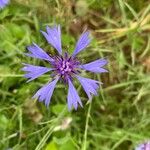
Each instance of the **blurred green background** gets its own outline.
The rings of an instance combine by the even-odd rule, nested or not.
[[[95,150],[133,150],[140,143],[146,140],[150,139],[150,0],[53,0],[11,0],[9,5],[0,12],[0,150]],[[49,53],[54,51],[41,34],[40,29],[45,30],[46,25],[53,25],[56,24],[61,24],[62,32],[62,41],[63,49],[71,53],[80,34],[86,29],[90,30],[93,39],[91,44],[84,52],[79,54],[79,57],[82,62],[89,62],[98,58],[105,57],[110,61],[107,67],[109,73],[95,75],[91,73],[85,75],[101,81],[104,83],[97,97],[94,97],[90,104],[80,85],[76,82],[75,85],[84,104],[84,109],[80,108],[76,111],[68,112],[66,102],[67,88],[60,83],[55,90],[49,108],[46,108],[43,103],[36,102],[31,99],[34,93],[44,84],[49,80],[49,75],[45,75],[30,83],[26,83],[26,79],[23,78],[23,73],[20,69],[23,62],[38,65],[47,65],[45,62],[26,57],[22,54],[26,51],[26,46],[34,42],[38,44]]]

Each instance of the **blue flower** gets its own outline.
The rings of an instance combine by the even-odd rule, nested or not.
[[[63,83],[68,84],[68,94],[67,99],[68,105],[68,109],[71,110],[72,106],[77,110],[78,104],[82,107],[82,103],[80,98],[73,84],[73,79],[76,78],[81,84],[83,88],[89,99],[90,100],[92,99],[92,95],[97,95],[97,90],[102,83],[98,81],[83,77],[79,76],[81,70],[84,70],[96,73],[107,72],[107,70],[103,68],[102,67],[107,64],[107,60],[103,59],[99,59],[90,63],[85,64],[81,64],[79,60],[77,58],[77,54],[85,49],[90,43],[89,32],[84,32],[80,37],[75,47],[75,49],[72,55],[70,57],[68,53],[66,53],[62,54],[61,37],[61,32],[60,25],[52,27],[47,26],[46,31],[47,32],[41,31],[44,36],[50,45],[51,45],[57,50],[58,54],[54,56],[49,55],[41,49],[38,45],[34,43],[30,46],[27,47],[27,48],[29,52],[25,54],[30,57],[36,58],[47,61],[50,65],[51,66],[50,68],[41,66],[36,66],[24,63],[23,62],[24,67],[21,69],[26,72],[25,76],[24,77],[29,79],[27,82],[31,81],[48,72],[52,73],[53,80],[45,85],[37,91],[33,98],[38,98],[40,102],[44,102],[47,107],[50,104],[51,98],[56,85],[59,80],[63,81]]]
[[[4,8],[9,2],[9,0],[0,0],[0,9]]]
[[[150,150],[150,141],[149,141],[147,142],[146,142],[142,144],[141,144],[134,150]]]

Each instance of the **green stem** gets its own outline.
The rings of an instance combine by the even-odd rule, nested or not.
[[[92,103],[90,102],[87,114],[86,118],[86,122],[84,134],[84,137],[82,150],[86,150],[87,142],[87,137],[88,125],[90,116],[91,106]]]

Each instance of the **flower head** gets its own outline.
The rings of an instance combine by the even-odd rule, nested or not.
[[[0,9],[4,8],[9,2],[9,0],[0,0]]]
[[[55,56],[48,55],[45,51],[36,44],[34,43],[30,46],[27,47],[29,53],[26,53],[27,56],[47,61],[50,65],[51,67],[36,66],[24,63],[23,62],[24,67],[21,69],[26,72],[25,77],[29,79],[28,82],[31,81],[48,72],[51,72],[53,79],[51,82],[49,82],[37,91],[33,98],[37,98],[40,100],[38,101],[43,101],[47,107],[50,103],[51,97],[56,85],[59,80],[63,81],[66,84],[64,85],[68,84],[68,94],[67,98],[68,104],[68,109],[70,110],[73,106],[76,110],[78,106],[78,103],[82,108],[82,103],[80,98],[73,84],[73,79],[76,78],[81,84],[83,88],[89,99],[90,100],[92,99],[92,95],[97,95],[97,89],[98,89],[101,82],[80,76],[79,73],[80,75],[81,70],[84,70],[96,73],[107,72],[107,70],[103,68],[102,67],[107,64],[107,60],[103,59],[99,59],[90,63],[85,64],[81,64],[77,57],[77,54],[85,49],[89,44],[90,43],[89,32],[84,32],[80,37],[75,47],[75,49],[72,55],[70,56],[66,51],[63,55],[62,53],[61,40],[61,34],[60,25],[52,27],[51,28],[47,26],[46,31],[47,32],[41,31],[41,32],[48,42],[50,44],[57,50],[58,54]]]
[[[150,141],[149,141],[147,142],[146,142],[142,144],[141,144],[134,150],[150,150]]]

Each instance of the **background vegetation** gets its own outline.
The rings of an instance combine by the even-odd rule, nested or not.
[[[150,139],[150,48],[150,0],[144,0],[73,0],[11,0],[10,4],[0,12],[0,150],[41,150],[132,150],[140,143],[146,140]],[[44,84],[50,79],[48,74],[30,83],[26,83],[26,80],[22,77],[24,72],[21,72],[22,62],[45,65],[45,62],[25,57],[23,54],[26,50],[26,46],[34,42],[38,43],[42,47],[49,53],[54,51],[49,45],[40,33],[40,29],[45,30],[46,25],[61,24],[63,49],[71,53],[74,47],[76,41],[80,34],[86,29],[90,30],[93,40],[89,48],[78,56],[84,62],[89,62],[98,58],[105,57],[110,61],[107,67],[110,73],[94,76],[91,74],[86,75],[102,81],[104,83],[99,92],[99,96],[93,98],[92,103],[87,103],[87,98],[80,85],[76,83],[85,108],[80,108],[76,111],[68,112],[66,102],[67,89],[63,85],[59,84],[53,95],[52,101],[48,109],[41,103],[31,100],[32,95]]]

